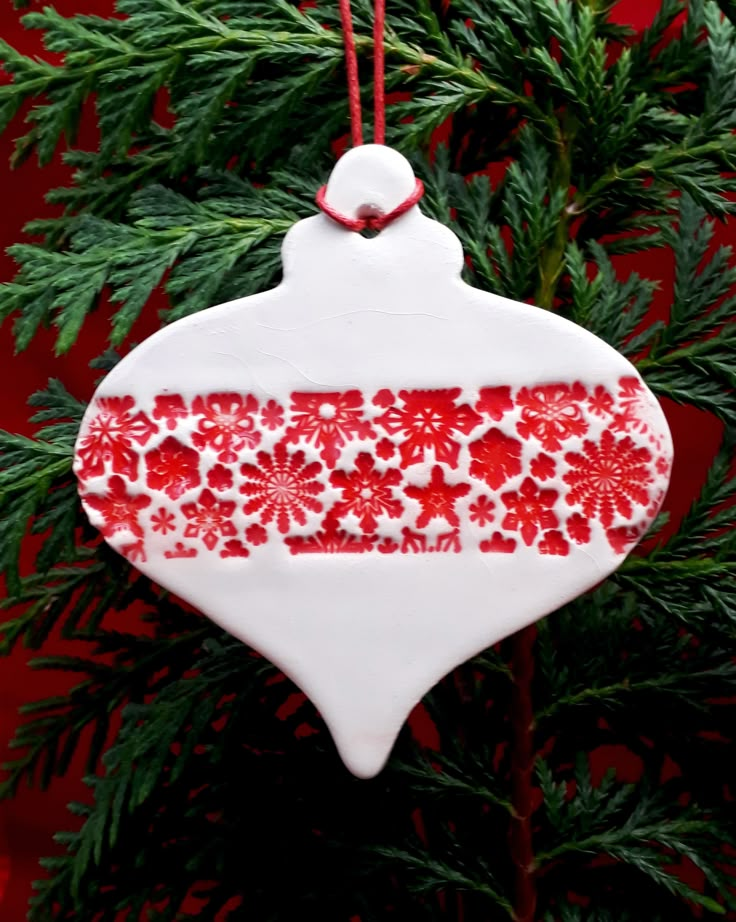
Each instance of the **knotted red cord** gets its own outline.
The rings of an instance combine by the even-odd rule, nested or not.
[[[351,131],[353,147],[361,146],[363,142],[362,117],[358,63],[350,0],[339,0],[345,50]],[[385,0],[375,0],[375,14],[373,34],[374,42],[374,144],[385,144],[385,49],[384,44],[385,22]],[[423,197],[425,185],[417,178],[414,191],[404,202],[386,214],[374,213],[358,218],[352,218],[340,213],[326,202],[326,185],[317,192],[316,201],[320,209],[332,219],[352,231],[374,230],[379,231],[405,213]]]

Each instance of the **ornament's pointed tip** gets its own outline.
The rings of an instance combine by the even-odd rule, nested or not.
[[[338,750],[343,762],[348,770],[356,777],[363,780],[368,780],[377,776],[384,768],[388,760],[395,739],[393,735],[388,741],[384,738],[358,737],[353,736],[349,741],[337,741]]]

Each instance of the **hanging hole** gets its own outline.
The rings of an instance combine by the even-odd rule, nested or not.
[[[377,218],[384,214],[383,210],[377,205],[373,203],[368,203],[359,207],[357,211],[357,217],[364,220],[370,218]],[[360,231],[361,236],[368,239],[374,238],[380,234],[380,229],[371,227],[367,227]]]

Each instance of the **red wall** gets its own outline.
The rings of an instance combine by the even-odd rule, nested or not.
[[[71,824],[64,805],[71,799],[86,796],[78,781],[82,766],[75,764],[68,777],[55,783],[47,794],[24,789],[13,802],[0,806],[0,918],[5,922],[22,922],[32,880],[38,875],[37,858],[53,851],[52,833]],[[0,428],[28,433],[26,399],[32,392],[44,386],[49,377],[60,377],[71,392],[82,398],[90,397],[97,372],[89,371],[88,361],[103,350],[108,321],[104,308],[89,320],[77,345],[62,359],[53,356],[53,332],[44,331],[24,354],[14,356],[9,324],[0,329],[0,371],[3,386],[0,404]],[[67,183],[70,173],[57,156],[52,165],[40,170],[34,159],[13,173],[7,167],[13,139],[22,132],[22,116],[17,118],[0,141],[0,183],[3,220],[0,224],[0,282],[13,278],[14,264],[4,253],[6,247],[22,239],[22,227],[28,220],[56,213],[43,202],[47,189]],[[666,408],[675,439],[676,459],[667,507],[677,516],[683,512],[703,478],[719,438],[720,427],[704,413],[668,404]],[[21,650],[0,665],[0,758],[7,758],[7,743],[13,732],[18,707],[24,702],[63,691],[65,683],[58,675],[30,672],[27,667],[28,654]],[[657,311],[665,311],[672,285],[672,266],[667,253],[620,260],[622,273],[633,270],[662,282]],[[20,25],[20,13],[11,12],[4,3],[0,16],[0,36],[26,53],[44,54],[39,33],[25,32]],[[658,0],[623,0],[615,9],[615,19],[640,28],[648,23],[659,5]],[[62,13],[110,13],[112,0],[55,0],[53,5]],[[88,111],[77,145],[92,150],[96,143],[94,113]],[[153,310],[136,330],[138,340],[156,324]],[[57,640],[47,652],[64,652],[64,645]],[[10,873],[3,897],[3,883],[9,860]],[[732,229],[723,229],[721,237],[734,237]],[[48,0],[30,3],[39,10]]]

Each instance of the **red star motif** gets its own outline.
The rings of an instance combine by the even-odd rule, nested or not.
[[[470,492],[470,486],[466,484],[450,484],[445,481],[441,465],[437,465],[432,469],[431,478],[426,487],[410,486],[406,487],[404,492],[408,497],[418,500],[423,508],[417,519],[416,526],[420,528],[425,527],[434,518],[444,518],[450,525],[459,526],[459,518],[455,510],[455,502]]]

